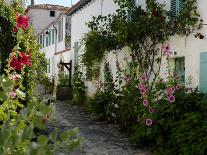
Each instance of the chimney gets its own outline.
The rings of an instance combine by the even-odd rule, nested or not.
[[[31,6],[34,5],[34,0],[31,0]]]

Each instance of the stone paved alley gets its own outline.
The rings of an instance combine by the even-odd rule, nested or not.
[[[145,150],[138,149],[134,147],[129,144],[127,136],[122,133],[118,131],[118,126],[116,125],[108,124],[104,122],[97,121],[96,116],[92,114],[85,109],[80,107],[71,105],[69,101],[57,101],[56,104],[56,108],[57,126],[58,128],[71,129],[71,128],[78,127],[80,131],[80,133],[84,138],[84,143],[82,147],[77,150],[71,153],[59,152],[58,155],[149,155],[149,153]]]

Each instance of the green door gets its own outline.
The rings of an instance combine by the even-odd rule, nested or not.
[[[207,52],[203,52],[205,53],[201,53],[200,56],[200,84],[199,88],[202,93],[207,93]]]

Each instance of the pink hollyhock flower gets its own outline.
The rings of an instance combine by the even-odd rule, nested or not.
[[[176,73],[174,73],[173,77],[175,78],[173,79],[179,80],[179,75]]]
[[[146,73],[144,74],[140,77],[140,81],[146,81],[147,79],[147,74]]]
[[[13,99],[17,97],[15,96],[18,95],[14,92],[9,92],[9,96]]]
[[[175,97],[172,95],[168,97],[168,101],[171,103],[175,102]]]
[[[148,120],[147,118],[145,122],[148,127],[152,125],[153,122],[152,119],[148,118]]]
[[[167,95],[171,95],[175,92],[175,88],[173,87],[168,87],[165,91],[165,92]]]
[[[178,90],[183,86],[181,84],[177,84],[176,87],[177,91]]]
[[[172,54],[172,52],[170,50],[170,45],[168,44],[164,45],[162,45],[161,50],[163,55],[168,56]]]
[[[149,113],[153,113],[154,111],[154,109],[150,107],[148,109]]]
[[[193,89],[191,88],[187,88],[187,94],[191,94],[193,91]]]
[[[129,84],[131,82],[132,78],[131,79],[130,75],[125,75],[124,79],[127,84]]]
[[[144,95],[146,94],[147,90],[146,88],[142,88],[144,89],[140,89],[141,94]]]
[[[146,99],[144,99],[143,104],[146,108],[149,104],[148,100]]]

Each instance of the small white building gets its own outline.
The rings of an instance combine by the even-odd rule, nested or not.
[[[69,63],[72,58],[70,52],[71,52],[70,47],[71,49],[70,42],[70,19],[66,18],[66,12],[63,13],[59,14],[59,15],[56,20],[52,22],[41,30],[41,32],[37,35],[39,44],[41,44],[42,48],[40,50],[45,53],[45,57],[46,57],[48,63],[47,72],[49,77],[57,79],[59,66],[60,62],[67,63]],[[68,71],[65,67],[65,71],[67,75]]]
[[[61,13],[65,12],[68,8],[63,6],[48,4],[39,4],[33,5],[33,4],[29,6],[28,7],[28,14],[30,17],[30,24],[35,28],[36,34],[39,34],[45,27],[58,18]]]
[[[172,60],[173,60],[175,69],[185,83],[190,76],[192,77],[191,86],[195,88],[198,87],[202,92],[207,92],[207,43],[206,45],[207,39],[207,26],[205,24],[200,31],[204,36],[204,39],[199,39],[194,37],[195,33],[186,38],[177,36],[172,37],[169,41],[173,53]],[[81,40],[84,34],[88,32],[88,27],[87,29],[86,23],[91,20],[93,16],[104,15],[115,12],[118,7],[112,0],[82,0],[72,7],[67,16],[71,16],[71,43],[72,47],[77,47],[78,43],[80,45]],[[205,0],[198,0],[198,10],[204,23],[207,24],[207,9],[206,11],[207,1]],[[179,12],[180,7],[178,6],[183,2],[180,0],[158,0],[166,5],[166,9],[170,9],[174,8],[175,13]],[[111,52],[106,57],[110,63],[114,74],[116,71],[116,55]],[[79,48],[71,48],[71,53],[73,60],[73,62],[77,62],[78,56],[83,52],[84,47]],[[95,85],[89,81],[85,81],[88,88],[88,95],[92,95],[95,91]],[[124,57],[126,57],[126,52],[119,52],[118,59],[122,62]],[[136,3],[145,7],[145,0],[136,0]]]

